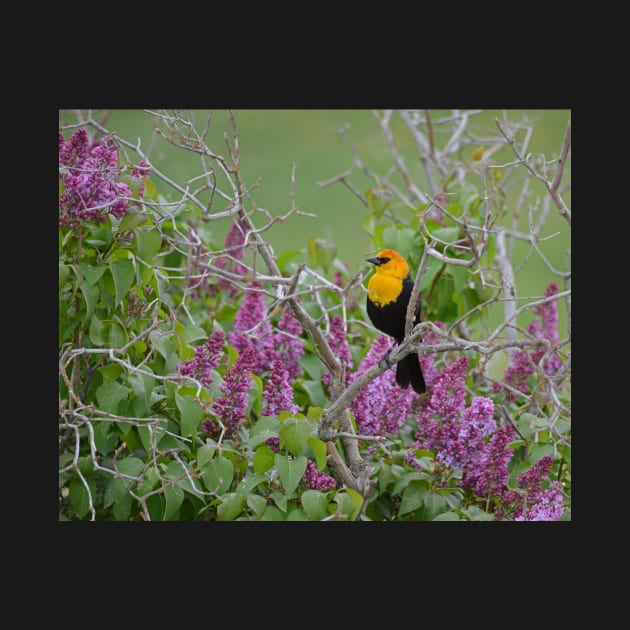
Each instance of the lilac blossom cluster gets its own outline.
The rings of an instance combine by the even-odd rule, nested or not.
[[[542,483],[549,475],[554,460],[547,456],[540,459],[529,469],[517,477],[518,488],[509,487],[509,467],[513,454],[510,444],[514,438],[514,430],[511,424],[497,425],[494,415],[494,403],[490,398],[474,397],[466,407],[465,379],[468,366],[467,357],[462,357],[440,371],[429,371],[423,363],[423,371],[430,376],[428,391],[417,419],[416,445],[420,448],[432,450],[435,454],[435,461],[445,469],[460,470],[462,474],[460,486],[471,489],[476,496],[486,498],[493,497],[497,504],[494,515],[498,518],[509,517],[519,520],[557,520],[563,512],[561,484],[554,482],[543,492]]]
[[[285,368],[284,363],[280,360],[276,360],[272,365],[267,384],[263,392],[262,410],[265,415],[276,416],[282,411],[289,411],[292,415],[298,411],[299,407],[293,403],[293,390],[291,385],[289,372]]]
[[[217,268],[238,276],[244,276],[248,269],[240,262],[245,256],[245,240],[246,228],[241,220],[237,218],[232,225],[224,241],[225,254],[220,256],[212,263]],[[191,298],[198,300],[208,297],[213,297],[220,293],[225,293],[227,297],[231,299],[235,298],[239,290],[236,284],[227,278],[219,277],[216,282],[207,282],[207,276],[190,277],[187,283],[191,293]],[[211,257],[206,247],[201,246],[199,256],[192,261],[193,276],[200,274],[210,261]]]
[[[318,471],[314,462],[310,458],[307,462],[306,470],[301,479],[301,483],[309,487],[308,488],[325,492],[326,491],[336,487],[336,482],[334,478]]]
[[[351,350],[347,339],[342,317],[335,315],[330,320],[328,342],[331,350],[340,361],[346,370],[346,385],[349,384],[349,372],[353,364]],[[331,376],[327,371],[322,377],[322,383],[329,389]]]
[[[101,141],[90,144],[86,130],[81,128],[76,131],[67,142],[59,132],[59,151],[60,181],[63,189],[59,199],[59,226],[75,227],[82,220],[97,223],[103,223],[110,214],[119,220],[130,209],[129,200],[133,195],[128,183],[119,180],[121,173],[117,149],[112,136],[107,136]],[[130,175],[138,185],[138,198],[144,197],[144,185],[141,180],[149,175],[149,166],[142,162],[130,169]]]
[[[395,367],[385,372],[367,384],[359,393],[351,403],[350,408],[355,418],[359,433],[366,435],[376,435],[383,436],[387,433],[393,434],[397,433],[411,411],[413,403],[420,397],[411,388],[403,389],[396,384],[395,377]],[[373,366],[377,364],[390,348],[390,341],[387,336],[381,335],[375,339],[370,349],[361,362],[357,370],[350,378],[351,383]]]
[[[530,352],[518,349],[512,353],[510,364],[504,373],[504,382],[513,388],[524,393],[529,392],[529,386],[526,379],[535,372],[536,368],[547,352],[545,346]],[[554,300],[546,303],[532,307],[532,311],[536,317],[527,327],[528,334],[537,339],[546,339],[553,345],[558,344],[559,336],[557,329],[558,321],[557,304]],[[555,374],[561,365],[561,358],[554,352],[545,359],[543,366],[546,374],[551,375]],[[551,283],[544,292],[545,297],[551,297],[557,293],[558,287],[555,283]],[[509,401],[513,401],[516,397],[515,393],[508,390],[506,395]],[[495,393],[505,388],[496,382],[493,386]]]
[[[278,323],[279,330],[275,333],[269,319],[264,295],[259,284],[253,283],[248,288],[233,322],[233,329],[228,334],[229,343],[241,353],[248,347],[255,351],[254,371],[258,374],[269,371],[275,361],[281,360],[291,379],[297,378],[302,372],[299,362],[304,350],[300,341],[301,326],[291,314],[289,310],[285,310]]]
[[[233,366],[226,371],[224,378],[219,388],[224,395],[216,399],[212,405],[212,409],[216,418],[225,426],[228,436],[233,435],[242,425],[245,418],[248,401],[247,393],[252,384],[251,376],[254,366],[256,357],[253,348],[245,348],[237,358]],[[203,424],[203,430],[211,434],[216,434],[218,428],[212,420],[208,419]]]
[[[561,517],[564,511],[562,488],[561,483],[557,481],[550,483],[548,487],[543,490],[543,480],[548,477],[552,467],[553,461],[550,456],[543,456],[528,469],[517,477],[518,489],[505,489],[500,501],[503,506],[510,506],[510,511],[514,514],[517,521],[553,521]],[[502,513],[500,508],[496,512],[499,517]]]
[[[219,330],[212,333],[208,338],[205,343],[195,348],[194,357],[184,362],[179,365],[179,373],[185,376],[189,376],[198,380],[206,387],[212,382],[211,371],[218,366],[223,352],[223,346],[225,339],[224,332]]]

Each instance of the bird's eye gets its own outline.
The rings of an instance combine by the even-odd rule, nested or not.
[[[384,264],[390,261],[390,258],[386,257],[381,257],[380,259],[379,257],[380,264]]]

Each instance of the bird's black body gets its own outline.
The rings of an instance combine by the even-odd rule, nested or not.
[[[402,282],[402,289],[400,293],[395,299],[384,304],[375,303],[368,294],[367,303],[367,313],[374,326],[379,330],[395,339],[396,343],[401,343],[405,336],[405,325],[407,309],[414,284],[409,274],[398,282]],[[412,352],[397,363],[396,372],[396,383],[404,389],[411,385],[415,392],[419,394],[426,392],[426,386],[417,354]],[[369,259],[367,260],[378,266],[388,263],[390,258],[386,256]],[[419,324],[419,316],[421,305],[418,298],[413,325]],[[385,253],[392,255],[391,250],[385,250],[378,255]]]

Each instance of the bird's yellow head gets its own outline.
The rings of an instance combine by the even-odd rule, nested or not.
[[[375,265],[375,270],[376,274],[392,276],[401,280],[405,279],[409,273],[409,268],[405,258],[396,251],[392,249],[383,249],[377,253],[375,257],[366,260]]]
[[[368,299],[378,306],[385,306],[397,300],[403,289],[403,282],[409,274],[409,268],[407,263],[403,257],[396,251],[391,249],[383,249],[374,257],[367,259],[367,261],[375,265],[375,272],[370,278],[368,285]]]

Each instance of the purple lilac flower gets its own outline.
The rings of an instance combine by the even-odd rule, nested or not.
[[[227,370],[223,380],[219,387],[224,396],[217,398],[212,405],[216,418],[221,421],[226,428],[228,435],[232,434],[244,423],[248,401],[247,393],[252,384],[251,374],[255,363],[256,356],[253,348],[245,348],[237,358],[232,367]]]
[[[512,353],[510,364],[504,374],[504,382],[514,388],[524,393],[529,392],[529,386],[526,379],[531,376],[547,351],[544,346],[529,353],[523,350],[516,350]],[[532,336],[538,339],[545,339],[555,345],[559,342],[557,304],[554,300],[547,303],[534,306],[532,310],[535,318],[527,327],[527,332]],[[551,375],[555,374],[560,367],[562,362],[559,356],[555,353],[546,359],[543,365],[546,374]],[[556,283],[551,283],[544,292],[545,298],[557,294],[558,288]],[[517,396],[509,390],[506,395],[508,401],[513,401]],[[495,392],[502,391],[501,384],[494,383],[493,388]]]
[[[336,487],[336,483],[335,479],[317,470],[315,463],[311,460],[307,460],[307,465],[305,473],[301,479],[301,483],[307,486],[311,489],[322,491],[326,491]]]
[[[549,487],[541,494],[538,500],[526,513],[519,516],[514,520],[520,521],[524,520],[529,521],[553,521],[557,520],[562,516],[564,509],[562,490],[562,484],[557,481],[551,483]]]
[[[217,330],[210,335],[204,344],[196,347],[194,353],[194,357],[180,364],[179,369],[180,374],[192,377],[200,381],[207,388],[212,381],[211,371],[217,367],[222,356],[225,337],[223,331]]]
[[[301,375],[302,371],[299,361],[304,352],[303,346],[299,338],[302,332],[301,326],[287,307],[278,321],[278,331],[274,332],[270,322],[264,295],[259,284],[253,283],[246,291],[242,302],[233,322],[233,329],[228,335],[229,342],[240,352],[249,347],[255,349],[256,357],[254,369],[258,375],[271,369],[274,361],[281,360],[289,374],[291,382]]]
[[[518,486],[527,492],[527,503],[532,504],[538,501],[542,492],[541,484],[542,478],[548,476],[553,464],[553,459],[549,456],[544,456],[537,461],[526,471],[520,474],[517,479]]]
[[[274,436],[267,438],[264,442],[264,444],[268,445],[272,451],[277,453],[279,450],[280,445],[280,441],[279,437]]]
[[[486,450],[485,438],[490,436],[497,430],[497,424],[494,418],[494,404],[491,399],[484,397],[474,397],[471,402],[470,406],[464,409],[460,417],[459,430],[457,441],[462,445],[465,452],[465,461],[462,467],[464,471],[464,480],[468,477],[470,471],[475,471],[480,464]],[[473,477],[476,472],[472,472]]]
[[[289,378],[289,374],[281,360],[277,360],[273,363],[267,384],[263,392],[262,408],[265,415],[276,416],[282,411],[289,411],[292,415],[298,411],[299,407],[293,403],[293,390]]]
[[[247,271],[246,267],[238,261],[243,260],[245,256],[245,236],[247,232],[246,226],[240,219],[236,219],[232,225],[224,241],[224,247],[230,255],[223,255],[216,260],[215,265],[218,268],[236,275],[244,276]],[[226,293],[230,298],[234,298],[238,293],[238,287],[228,279],[220,277],[215,284],[209,284],[207,287],[208,295],[213,296],[222,291]]]
[[[109,213],[119,220],[129,209],[129,201],[125,198],[133,196],[128,184],[117,180],[121,173],[118,161],[118,152],[112,136],[107,136],[100,142],[94,142],[91,146],[85,129],[78,129],[67,142],[59,132],[59,151],[60,181],[64,190],[59,199],[59,226],[75,227],[81,220],[103,223]],[[142,197],[145,191],[140,178],[145,177],[148,166],[142,162],[139,166],[131,169],[131,176],[139,180],[139,196]]]
[[[304,353],[304,349],[302,343],[299,338],[302,333],[302,328],[299,322],[292,314],[287,306],[277,324],[278,331],[274,336],[274,346],[279,356],[283,361],[288,372],[291,382],[302,374],[302,369],[299,363],[300,359]]]
[[[554,345],[558,343],[559,339],[559,334],[557,328],[558,323],[557,302],[552,301],[547,303],[542,304],[532,307],[532,312],[540,318],[540,321],[535,320],[529,324],[527,330],[532,336],[542,339],[546,339]],[[561,358],[556,354],[552,354],[545,362],[543,367],[548,375],[553,375],[559,368],[561,364]],[[538,364],[546,352],[546,348],[541,348],[532,352],[532,361],[536,364]],[[551,283],[544,292],[545,297],[550,297],[554,295],[558,292],[558,287],[555,283]]]
[[[406,389],[400,388],[395,381],[395,370],[391,368],[367,384],[359,393],[351,403],[350,408],[355,418],[360,433],[367,435],[378,435],[383,436],[387,433],[393,434],[397,433],[411,411],[413,402],[418,399],[418,395],[410,388]],[[372,344],[370,349],[361,362],[356,372],[350,376],[349,381],[353,381],[373,366],[377,364],[391,346],[388,336],[380,335]]]
[[[258,375],[270,369],[274,361],[280,358],[276,349],[272,326],[267,316],[267,309],[264,296],[258,283],[253,283],[247,290],[233,322],[233,329],[228,334],[229,343],[241,353],[248,347],[254,351],[254,370]]]
[[[340,361],[342,365],[345,365],[346,373],[346,384],[348,383],[349,377],[349,371],[352,366],[352,356],[349,344],[347,340],[343,320],[340,316],[336,315],[330,318],[329,335],[328,342],[332,351]],[[329,389],[331,376],[327,371],[322,377],[322,383]]]
[[[467,467],[464,472],[463,485],[474,489],[476,495],[482,497],[501,494],[509,479],[508,465],[512,458],[513,452],[508,445],[513,440],[514,432],[512,425],[506,424],[499,427],[491,437],[487,444],[484,452],[478,461]]]

